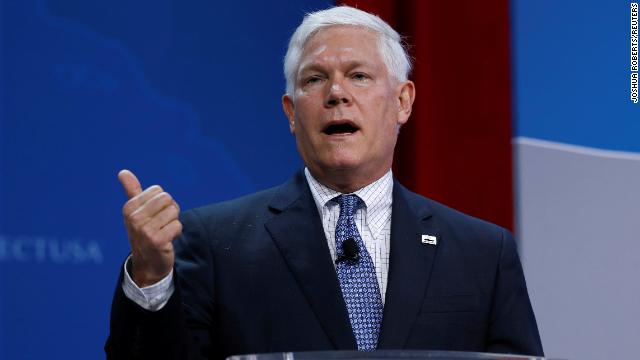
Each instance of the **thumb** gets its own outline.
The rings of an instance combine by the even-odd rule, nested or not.
[[[142,192],[142,188],[140,183],[136,176],[129,170],[123,169],[118,174],[118,178],[122,185],[125,190],[128,197],[130,199],[136,196]]]

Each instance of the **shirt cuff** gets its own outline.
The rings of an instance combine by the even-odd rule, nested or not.
[[[127,269],[127,266],[132,256],[129,256],[126,260],[124,266],[124,276],[122,284],[122,289],[127,297],[138,305],[147,310],[152,311],[157,311],[163,308],[170,298],[174,291],[173,276],[173,271],[157,283],[143,288],[138,287],[132,279]]]

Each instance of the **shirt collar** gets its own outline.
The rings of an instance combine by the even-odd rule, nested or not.
[[[393,180],[392,172],[390,169],[387,173],[372,183],[354,192],[365,204],[364,212],[365,220],[369,227],[374,237],[377,237],[384,225],[391,215]],[[322,218],[325,210],[323,209],[338,205],[332,199],[342,194],[322,184],[314,178],[306,167],[304,172],[319,213]]]

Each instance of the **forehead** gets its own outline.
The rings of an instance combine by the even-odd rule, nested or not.
[[[362,27],[339,25],[321,29],[308,40],[305,45],[302,53],[299,70],[312,65],[327,63],[357,62],[370,63],[377,65],[382,65],[382,60],[379,48],[379,35],[373,31]]]

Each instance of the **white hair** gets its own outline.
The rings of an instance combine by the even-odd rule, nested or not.
[[[411,60],[402,42],[401,36],[389,25],[383,20],[377,16],[349,6],[339,6],[307,14],[302,22],[295,31],[291,37],[284,61],[284,73],[286,80],[286,92],[290,95],[294,95],[294,86],[304,47],[307,41],[321,29],[333,26],[345,25],[362,27],[373,31],[378,34],[378,48],[389,73],[399,81],[406,81],[411,70]]]

